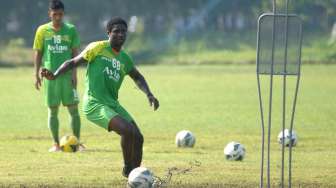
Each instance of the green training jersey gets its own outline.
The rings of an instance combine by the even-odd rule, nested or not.
[[[56,31],[53,29],[52,22],[39,26],[36,32],[35,38],[34,40],[33,49],[41,51],[43,55],[42,60],[42,65],[53,72],[56,71],[59,66],[65,61],[72,58],[72,49],[78,48],[80,44],[80,40],[77,32],[74,25],[67,23],[63,23],[59,31]]]
[[[119,53],[114,51],[111,47],[109,41],[99,41],[89,44],[88,46],[82,53],[83,58],[88,61],[86,77],[86,89],[84,97],[84,103],[88,103],[89,101],[93,101],[110,106],[115,106],[118,102],[118,92],[124,78],[134,67],[133,61],[127,53],[122,50]]]

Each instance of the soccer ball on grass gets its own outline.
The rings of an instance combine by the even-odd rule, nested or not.
[[[78,151],[79,146],[79,142],[76,136],[70,135],[65,135],[67,136],[63,136],[60,141],[60,147],[63,152],[74,152]]]

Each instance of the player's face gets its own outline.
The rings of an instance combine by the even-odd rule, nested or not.
[[[108,32],[109,40],[110,43],[112,47],[121,47],[124,43],[126,39],[127,33],[127,27],[123,24],[116,24],[112,26],[111,32]]]
[[[64,10],[61,9],[57,10],[51,10],[50,8],[49,12],[49,16],[51,20],[54,24],[60,24],[62,23],[64,14]]]

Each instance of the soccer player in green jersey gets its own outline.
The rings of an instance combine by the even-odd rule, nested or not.
[[[80,44],[79,37],[75,28],[72,24],[66,23],[63,22],[64,6],[60,0],[51,0],[49,6],[49,16],[52,22],[39,26],[36,32],[33,48],[35,51],[34,59],[35,67],[35,86],[38,91],[42,84],[40,73],[41,66],[50,70],[55,71],[61,65],[63,61],[70,59],[78,55],[78,49]],[[48,125],[51,131],[54,143],[54,144],[48,151],[53,152],[60,151],[59,140],[59,129],[58,110],[60,103],[67,107],[70,114],[71,120],[70,124],[74,135],[79,139],[80,137],[80,130],[81,124],[78,109],[78,104],[79,102],[76,87],[77,83],[76,68],[71,71],[61,76],[56,80],[44,80],[43,83],[45,94],[46,103],[48,107]],[[81,143],[79,149],[83,151],[84,147]]]
[[[142,159],[142,150],[144,139],[137,125],[131,115],[118,103],[118,92],[123,80],[126,75],[129,75],[140,89],[145,93],[151,106],[156,110],[159,106],[159,102],[154,96],[150,90],[144,78],[134,65],[133,61],[129,55],[121,48],[126,39],[127,31],[127,24],[122,18],[116,17],[110,20],[107,25],[107,32],[109,39],[105,41],[100,41],[89,44],[83,52],[73,59],[65,61],[56,71],[45,69],[42,70],[42,76],[50,80],[57,80],[68,71],[83,63],[87,63],[86,82],[86,88],[84,96],[84,112],[88,120],[109,131],[113,131],[121,136],[121,144],[124,161],[123,175],[127,177],[132,169],[140,166]]]

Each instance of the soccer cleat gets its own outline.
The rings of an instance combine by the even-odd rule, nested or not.
[[[47,151],[52,152],[60,152],[61,150],[60,146],[57,144],[54,145]]]

